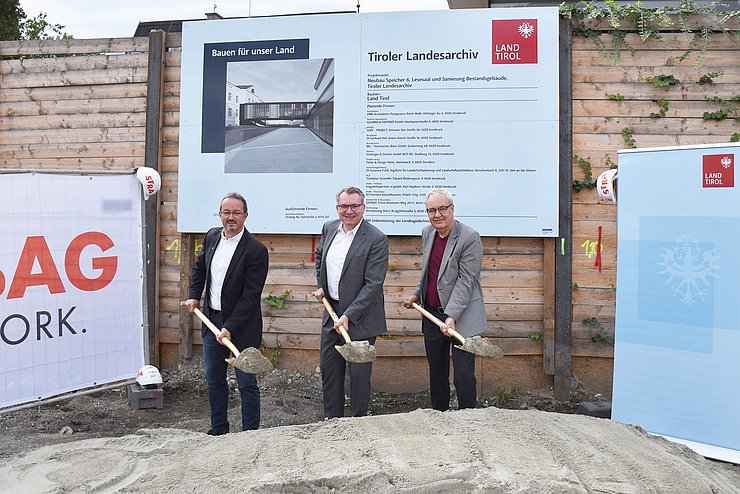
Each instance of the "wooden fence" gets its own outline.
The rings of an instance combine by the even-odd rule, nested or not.
[[[163,184],[153,211],[158,227],[151,337],[153,362],[164,368],[200,352],[199,325],[178,305],[186,296],[192,262],[203,236],[177,233],[177,193],[181,35],[154,32],[149,38],[0,42],[0,168],[6,170],[128,170],[145,165],[159,169]],[[505,351],[506,358],[491,361],[479,359],[477,371],[481,391],[489,394],[502,387],[539,388],[553,386],[558,365],[590,391],[611,393],[613,347],[608,340],[613,337],[616,282],[616,208],[587,188],[572,195],[572,237],[555,239],[484,237],[483,287],[489,321],[488,335]],[[584,180],[589,165],[594,177],[617,162],[617,150],[631,146],[644,147],[727,142],[738,130],[736,113],[723,120],[704,120],[704,113],[717,111],[724,103],[707,100],[713,96],[729,102],[740,93],[740,48],[737,41],[721,33],[712,34],[702,64],[697,67],[698,47],[684,61],[680,58],[690,46],[684,33],[665,31],[661,41],[642,42],[636,34],[625,38],[635,51],[622,50],[618,64],[598,50],[593,41],[576,35],[569,46],[572,102],[572,135],[565,124],[563,131],[573,144],[572,153],[583,160],[572,164],[573,179]],[[310,296],[315,284],[312,254],[318,235],[258,235],[270,250],[270,271],[263,296],[288,294],[286,309],[264,304],[266,353],[281,367],[313,371],[318,365],[321,305]],[[374,389],[381,391],[415,391],[427,388],[426,366],[418,314],[399,305],[419,279],[420,237],[396,236],[390,238],[390,264],[385,289],[389,333],[376,343],[379,356],[374,368]],[[571,252],[572,292],[559,299],[555,282],[555,258]],[[572,300],[570,324],[557,320],[556,300]],[[681,83],[659,88],[646,78],[670,74]],[[612,43],[609,28],[593,23],[607,47]],[[712,83],[699,84],[702,75],[721,72]]]

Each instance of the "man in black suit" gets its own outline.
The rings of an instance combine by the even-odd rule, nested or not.
[[[312,294],[320,301],[325,296],[339,317],[338,323],[334,323],[325,309],[323,313],[320,359],[325,417],[332,418],[344,416],[344,388],[345,370],[349,366],[350,388],[350,416],[363,416],[367,414],[371,393],[371,379],[372,363],[347,363],[334,347],[344,343],[338,331],[339,323],[345,328],[353,341],[366,340],[372,345],[378,335],[386,332],[383,285],[387,271],[389,247],[386,235],[363,219],[365,208],[363,191],[356,187],[345,187],[336,196],[336,208],[340,219],[327,222],[323,225],[321,238],[315,252],[315,263],[318,289]]]
[[[222,198],[219,213],[223,227],[210,229],[205,236],[202,250],[196,259],[186,306],[191,314],[198,305],[205,288],[205,313],[216,326],[222,328],[218,338],[203,323],[202,330],[204,361],[211,415],[211,428],[208,435],[220,435],[230,432],[227,414],[228,403],[227,364],[224,360],[231,354],[221,340],[227,336],[239,350],[249,346],[259,348],[262,336],[261,294],[265,283],[268,269],[268,253],[266,247],[252,236],[243,226],[249,214],[246,199],[238,193],[231,193]],[[260,392],[255,375],[234,368],[241,398],[242,430],[258,430],[260,419]]]

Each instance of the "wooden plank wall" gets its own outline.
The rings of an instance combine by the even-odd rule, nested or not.
[[[623,136],[623,129],[630,129],[637,148],[729,142],[732,135],[740,130],[733,117],[720,121],[703,120],[703,113],[716,111],[720,107],[706,99],[716,96],[727,100],[740,95],[740,42],[722,33],[712,33],[703,64],[697,67],[702,43],[698,42],[685,60],[679,59],[691,47],[688,37],[682,32],[662,32],[662,39],[643,42],[637,34],[628,34],[625,40],[635,51],[622,50],[620,59],[616,65],[612,59],[601,55],[592,41],[584,37],[573,36],[573,114],[574,154],[590,161],[594,178],[618,162],[617,150],[630,148]],[[617,245],[616,240],[616,205],[598,199],[592,188],[574,194],[573,282],[577,287],[573,294],[573,344],[575,352],[572,371],[591,389],[611,390],[612,368],[612,349],[608,344],[590,342],[595,328],[583,324],[584,319],[595,318],[609,336],[614,334]],[[649,76],[673,75],[681,84],[663,88],[646,81]],[[712,84],[698,84],[700,76],[717,71],[723,72]],[[606,31],[600,36],[605,46],[612,46],[612,36],[602,23],[592,26]],[[663,118],[652,118],[651,114],[660,112],[659,99],[668,100],[668,110]],[[574,163],[573,178],[584,180],[584,171]],[[622,95],[623,101],[610,100],[608,95]],[[735,22],[730,27],[736,31],[739,23]]]
[[[0,59],[0,169],[26,169],[125,170],[144,165],[148,38],[115,39],[24,42],[0,42],[0,56],[26,56],[20,60]],[[666,32],[661,42],[643,42],[635,35],[626,36],[635,53],[622,51],[619,65],[601,56],[592,41],[576,35],[573,39],[573,153],[589,161],[595,177],[617,161],[617,149],[627,148],[621,129],[629,128],[638,147],[727,142],[738,129],[736,120],[704,121],[702,114],[719,108],[705,99],[714,95],[728,100],[740,93],[740,47],[726,35],[713,34],[702,67],[694,67],[698,50],[684,62],[677,59],[689,46],[683,34]],[[501,387],[538,388],[553,386],[551,355],[542,352],[553,343],[529,338],[533,331],[552,337],[542,321],[552,321],[552,299],[545,300],[546,275],[544,258],[560,251],[560,242],[546,242],[541,239],[484,237],[483,286],[490,326],[486,335],[494,338],[508,356],[496,361],[479,360],[478,374],[481,391],[488,394]],[[594,329],[581,321],[592,317],[613,337],[616,275],[616,207],[598,199],[592,188],[574,195],[573,282],[572,364],[575,377],[590,391],[611,393],[613,346],[592,340]],[[185,297],[190,267],[202,235],[180,235],[176,228],[179,120],[180,34],[168,34],[166,39],[162,160],[159,165],[163,185],[160,193],[159,318],[157,330],[159,366],[173,365],[178,358],[200,353],[200,333],[196,322],[180,310],[179,301]],[[317,367],[321,305],[310,297],[315,285],[312,252],[319,237],[308,235],[259,235],[270,251],[271,264],[264,296],[288,293],[288,308],[278,309],[264,304],[266,352],[282,367],[313,371]],[[414,391],[427,389],[426,367],[418,314],[399,306],[419,278],[420,237],[391,237],[390,270],[385,285],[389,335],[377,342],[379,357],[374,369],[374,389],[384,391]],[[659,89],[644,80],[648,75],[674,75],[682,84]],[[654,100],[668,99],[669,109],[664,118],[649,117],[660,110]],[[713,84],[697,84],[702,74],[722,70]],[[583,170],[574,164],[573,177],[583,179]],[[621,94],[624,101],[609,100],[608,94]],[[608,47],[611,35],[601,35]]]

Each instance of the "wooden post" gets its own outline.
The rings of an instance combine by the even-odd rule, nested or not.
[[[559,97],[560,103],[560,138],[559,209],[559,238],[556,245],[555,266],[555,350],[554,397],[561,401],[569,401],[572,376],[571,358],[572,354],[571,329],[572,317],[572,233],[573,227],[572,144],[572,33],[570,23],[566,20],[560,19],[560,55],[559,59],[560,87]]]
[[[556,276],[555,253],[557,242],[555,238],[545,238],[543,252],[543,273],[544,281],[543,304],[543,338],[542,342],[543,362],[543,373],[547,375],[554,375],[555,371],[555,305],[556,295],[555,282]]]
[[[162,141],[164,76],[165,33],[160,30],[149,33],[146,119],[145,158],[145,165],[159,171],[162,155]],[[158,301],[159,285],[159,209],[160,201],[156,195],[149,198],[145,205],[145,259],[147,306],[147,323],[148,361],[159,366],[159,356],[157,322],[159,318],[159,305]]]
[[[180,251],[180,300],[187,300],[189,297],[189,289],[192,269],[194,262],[194,251],[193,234],[181,233],[179,245]],[[179,357],[182,359],[188,359],[192,358],[193,352],[193,340],[192,336],[193,324],[193,318],[185,308],[181,307],[179,313]]]

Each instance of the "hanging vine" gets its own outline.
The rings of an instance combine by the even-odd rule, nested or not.
[[[625,39],[627,32],[636,32],[643,42],[653,38],[665,46],[660,31],[675,26],[691,40],[688,48],[685,53],[678,57],[679,61],[685,60],[699,44],[700,51],[694,64],[697,68],[703,64],[712,33],[723,33],[740,41],[740,31],[731,29],[727,27],[732,19],[740,18],[740,11],[727,12],[719,10],[720,1],[697,5],[693,0],[680,0],[678,6],[645,7],[640,1],[628,5],[614,0],[607,0],[597,5],[592,1],[581,1],[571,4],[561,4],[560,9],[560,16],[571,21],[574,36],[585,36],[594,42],[601,58],[611,58],[613,64],[619,64],[622,50],[634,51],[634,47],[630,46]],[[602,32],[587,27],[587,21],[605,19],[611,29],[612,41],[611,47],[607,48],[600,36]],[[693,28],[688,18],[704,24]],[[623,23],[633,28],[622,28]]]

